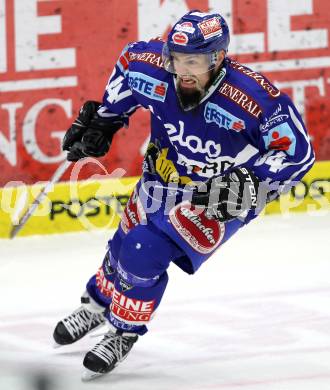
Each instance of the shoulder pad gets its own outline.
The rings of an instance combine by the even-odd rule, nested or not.
[[[276,98],[280,96],[281,92],[263,75],[243,65],[238,62],[228,58],[227,61],[227,65],[232,72],[232,76],[238,80],[252,95],[260,94],[260,92],[264,92],[272,98]]]
[[[162,57],[162,49],[164,42],[159,38],[153,39],[148,42],[143,41],[137,42],[130,44],[127,50],[126,58],[130,64],[139,63],[143,63],[147,65],[151,65],[153,67],[159,68],[163,68]]]

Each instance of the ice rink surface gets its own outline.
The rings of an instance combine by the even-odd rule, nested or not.
[[[102,336],[87,337],[74,345],[57,349],[53,348],[52,333],[57,321],[79,306],[80,295],[89,276],[94,273],[101,262],[109,232],[105,231],[4,240],[0,240],[0,329],[0,389],[21,390],[35,389],[74,390],[78,389],[153,390],[203,390],[211,389],[232,390],[330,390],[330,214],[323,216],[296,215],[286,218],[277,216],[260,218],[239,232],[226,244],[193,276],[188,276],[173,265],[169,269],[170,282],[155,319],[150,324],[150,332],[139,340],[126,360],[110,374],[87,384],[80,381],[83,356]],[[50,376],[51,386],[32,387],[37,375],[44,373]]]

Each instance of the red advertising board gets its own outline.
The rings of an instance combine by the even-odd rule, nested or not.
[[[198,8],[202,11],[215,10],[223,14],[231,27],[232,37],[229,55],[266,75],[292,97],[305,120],[314,144],[318,160],[330,160],[330,51],[329,47],[330,9],[324,0],[202,0],[197,1],[143,0],[95,0],[91,2],[80,0],[0,0],[0,187],[17,180],[28,184],[48,179],[64,157],[60,146],[63,135],[83,102],[88,99],[101,99],[105,85],[118,55],[127,42],[147,39],[157,36],[164,36],[174,21],[190,9]],[[131,120],[131,126],[116,135],[110,154],[102,160],[109,172],[118,167],[124,168],[129,177],[140,174],[143,148],[149,132],[149,117],[147,112],[140,109]],[[95,169],[95,165],[84,169],[81,178],[87,178]],[[62,179],[68,179],[69,172]]]

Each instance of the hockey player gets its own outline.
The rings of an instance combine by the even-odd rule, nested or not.
[[[280,192],[291,186],[310,169],[314,161],[313,149],[301,118],[289,97],[281,92],[262,75],[228,58],[229,32],[227,24],[221,15],[190,11],[174,25],[165,43],[160,39],[129,44],[122,52],[107,85],[102,104],[90,100],[84,104],[77,118],[65,135],[62,148],[68,151],[67,158],[73,162],[87,156],[100,157],[108,152],[113,136],[120,128],[129,124],[129,118],[140,106],[149,109],[151,114],[151,130],[150,141],[143,165],[143,173],[125,209],[120,226],[109,243],[102,266],[89,281],[81,300],[82,306],[58,323],[54,332],[54,340],[61,345],[74,343],[96,327],[107,322],[111,328],[84,358],[85,372],[83,378],[88,379],[109,372],[125,358],[138,338],[147,332],[147,326],[159,305],[168,280],[167,269],[171,261],[191,275],[225,242],[240,228],[256,217],[266,202],[278,196]]]

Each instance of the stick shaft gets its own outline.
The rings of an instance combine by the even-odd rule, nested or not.
[[[66,160],[62,162],[54,173],[52,177],[42,190],[40,192],[33,202],[19,220],[18,224],[13,226],[10,233],[10,238],[13,239],[25,225],[30,217],[31,217],[38,206],[39,205],[55,183],[59,181],[59,180],[67,169],[71,164],[71,162]]]

